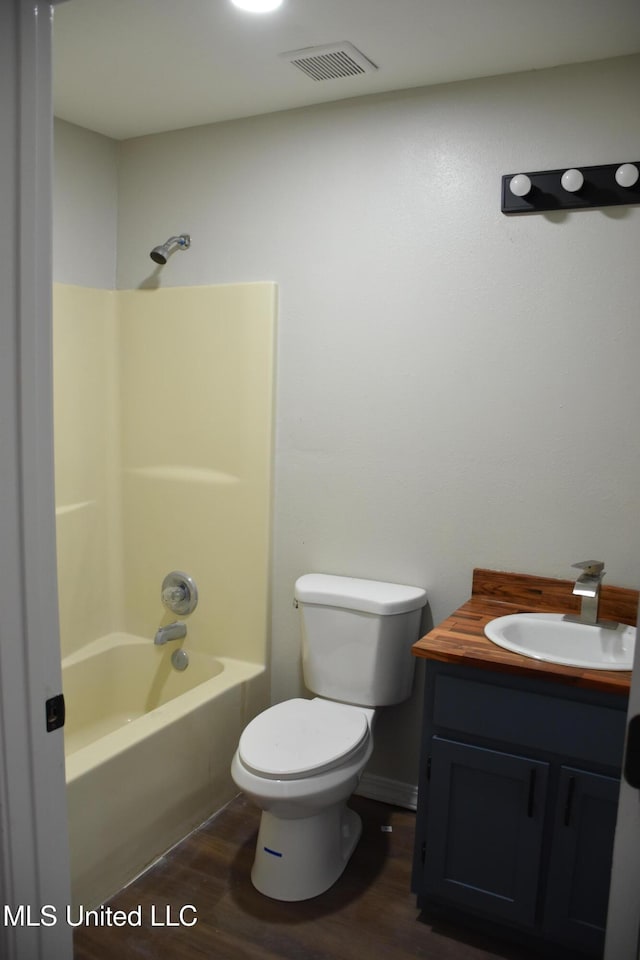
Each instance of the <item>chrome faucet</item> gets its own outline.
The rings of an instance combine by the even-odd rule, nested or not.
[[[158,628],[153,642],[157,645],[162,645],[170,641],[180,639],[186,636],[187,631],[186,624],[180,621]]]
[[[581,561],[571,566],[582,571],[575,582],[572,595],[581,596],[581,610],[579,615],[573,614],[565,614],[563,620],[591,625],[609,629],[617,629],[618,623],[611,621],[606,621],[598,619],[598,611],[600,595],[600,587],[605,574],[603,561]]]
[[[583,561],[572,565],[575,568],[583,571],[574,584],[573,595],[581,596],[581,612],[579,618],[582,622],[595,625],[598,620],[598,611],[600,587],[605,574],[603,561]]]

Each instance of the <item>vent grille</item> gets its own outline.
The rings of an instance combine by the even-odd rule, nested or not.
[[[325,46],[308,47],[300,50],[285,52],[280,55],[315,81],[341,78],[359,75],[377,70],[377,66],[361,53],[358,49],[348,42],[344,42]]]

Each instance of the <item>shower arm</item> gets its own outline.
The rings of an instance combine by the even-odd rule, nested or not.
[[[191,240],[190,239],[190,235],[186,234],[182,234],[182,235],[170,237],[163,245],[167,249],[174,246],[178,246],[185,249],[190,247]]]

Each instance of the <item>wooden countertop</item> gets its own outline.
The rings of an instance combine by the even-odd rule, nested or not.
[[[473,571],[472,597],[449,617],[413,645],[412,652],[417,657],[474,666],[478,668],[523,675],[602,691],[628,695],[632,672],[622,671],[605,671],[568,667],[533,659],[513,653],[494,644],[484,636],[484,627],[489,620],[512,613],[533,612],[579,612],[579,598],[572,595],[573,581],[545,578],[480,569]],[[638,605],[638,591],[602,585],[600,611],[600,617],[635,625]]]

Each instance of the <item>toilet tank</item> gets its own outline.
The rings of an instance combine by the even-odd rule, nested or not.
[[[410,697],[414,670],[414,661],[410,647],[418,639],[421,611],[427,600],[425,591],[421,588],[390,583],[322,574],[306,574],[295,582],[295,597],[301,614],[302,632],[302,658],[305,683],[309,690],[322,697],[361,706],[382,706],[398,703]]]

